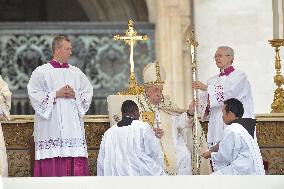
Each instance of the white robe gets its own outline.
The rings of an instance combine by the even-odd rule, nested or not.
[[[97,161],[97,176],[140,176],[153,175],[157,176],[165,174],[163,168],[163,162],[160,158],[160,145],[156,138],[154,133],[149,124],[138,120],[133,120],[131,125],[127,126],[119,127],[115,125],[107,130],[104,135],[100,147],[100,149]]]
[[[222,118],[222,108],[224,104],[224,101],[231,98],[235,98],[239,100],[243,103],[244,107],[244,113],[243,118],[255,118],[254,111],[254,107],[251,89],[250,84],[245,73],[239,70],[235,70],[227,76],[221,76],[217,75],[210,78],[207,82],[208,87],[206,92],[202,91],[199,98],[200,102],[199,110],[201,114],[202,119],[205,120],[209,118],[207,140],[209,146],[212,146],[212,143],[215,144],[221,140],[224,132],[225,124]],[[210,102],[210,112],[208,116],[205,113],[206,108],[208,104],[207,105],[208,97]]]
[[[10,119],[10,113],[9,113],[11,105],[11,93],[6,82],[3,80],[1,76],[0,77],[0,112],[1,120],[6,120],[6,121]],[[5,177],[9,176],[8,175],[8,166],[6,150],[4,137],[3,134],[1,124],[0,125],[0,176]]]
[[[224,136],[219,145],[219,149],[217,153],[212,153],[213,166],[214,172],[213,174],[232,175],[264,175],[265,172],[264,169],[262,158],[259,147],[257,143],[247,131],[243,126],[237,123],[233,123],[227,126],[224,131]]]
[[[116,117],[121,118],[120,106],[126,100],[131,100],[135,101],[139,108],[140,114],[140,120],[149,123],[152,127],[157,127],[157,121],[160,128],[164,129],[164,135],[161,140],[156,138],[163,148],[163,150],[159,156],[163,160],[165,156],[168,161],[164,161],[164,168],[167,173],[182,175],[198,174],[198,172],[192,169],[191,153],[193,152],[193,132],[192,134],[193,119],[188,117],[185,111],[177,107],[172,102],[169,97],[165,96],[164,97],[158,107],[150,103],[145,93],[137,96],[127,95],[112,95],[108,97],[110,120],[114,126]],[[205,136],[198,121],[197,127],[198,129],[198,145],[201,151],[204,151],[208,149]],[[211,169],[210,160],[202,158],[200,166],[200,174],[208,175],[212,172]]]
[[[35,159],[37,160],[56,157],[88,157],[86,143],[83,116],[87,111],[91,103],[93,92],[93,88],[86,76],[81,71],[81,70],[71,65],[67,68],[55,68],[49,63],[36,68],[33,72],[27,87],[31,103],[35,111],[34,135],[35,145]],[[56,98],[56,91],[66,85],[71,86],[75,92],[75,99]]]
[[[177,162],[177,174],[180,175],[192,175],[191,154],[187,147],[186,135],[182,134],[183,129],[191,129],[192,127],[192,120],[188,118],[188,117],[185,111],[184,113],[177,115],[172,116],[172,130],[174,146]],[[159,110],[155,107],[155,120],[154,127],[157,128],[157,122],[162,123]],[[163,129],[162,124],[159,124],[159,128]]]

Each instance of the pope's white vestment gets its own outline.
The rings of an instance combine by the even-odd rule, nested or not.
[[[144,114],[152,112],[154,113],[153,127],[160,128],[164,130],[164,135],[161,139],[161,143],[163,150],[163,155],[165,162],[165,169],[169,174],[173,173],[179,175],[191,175],[192,173],[197,174],[211,174],[211,168],[208,160],[202,158],[200,166],[200,173],[194,173],[192,167],[192,156],[194,147],[193,144],[194,137],[192,132],[193,122],[193,117],[189,118],[185,110],[180,109],[172,102],[168,96],[164,96],[160,104],[156,106],[150,103],[148,98],[145,93],[141,95],[137,96],[136,101],[138,105],[142,118]],[[197,139],[198,147],[202,150],[208,149],[207,148],[206,140],[199,122],[198,122],[196,126],[198,130],[198,135]]]

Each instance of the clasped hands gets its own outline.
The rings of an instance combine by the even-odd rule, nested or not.
[[[57,91],[56,92],[56,98],[75,98],[75,93],[72,87],[68,85],[66,85],[64,86]]]

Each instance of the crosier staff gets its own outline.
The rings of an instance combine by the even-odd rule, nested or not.
[[[199,155],[200,150],[200,146],[198,144],[198,131],[197,126],[198,122],[197,111],[197,107],[195,104],[194,108],[193,127],[193,131],[194,135],[193,140],[193,156],[192,160],[193,174],[198,175],[200,174],[200,163],[201,163]],[[189,43],[190,43],[191,54],[192,72],[192,79],[194,83],[196,80],[196,71],[197,67],[195,54],[195,50],[198,45],[199,45],[195,38],[194,31],[192,31],[191,34],[190,38],[186,41]],[[195,103],[197,100],[197,90],[193,88],[193,97]]]

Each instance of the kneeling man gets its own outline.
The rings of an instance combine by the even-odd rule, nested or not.
[[[103,137],[100,147],[100,149],[97,161],[97,176],[129,176],[164,175],[163,162],[162,158],[160,157],[161,151],[160,145],[151,126],[145,122],[139,121],[139,110],[137,104],[131,100],[126,100],[122,105],[121,109],[122,115],[122,120],[107,130]]]
[[[225,101],[222,111],[223,113],[223,119],[226,125],[227,125],[224,131],[223,139],[220,142],[215,151],[218,152],[212,152],[212,149],[203,153],[203,157],[212,159],[214,172],[212,174],[233,175],[263,175],[265,174],[262,158],[258,144],[244,127],[244,126],[240,124],[238,120],[242,118],[244,111],[243,104],[237,99],[232,98]]]

